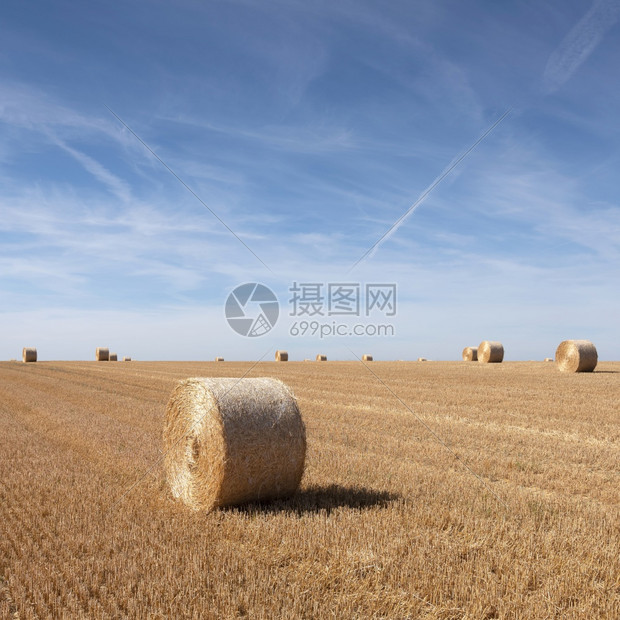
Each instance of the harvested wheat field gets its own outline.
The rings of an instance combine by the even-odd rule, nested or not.
[[[593,373],[565,374],[545,362],[488,364],[374,362],[371,368],[357,361],[324,364],[180,363],[137,362],[127,365],[70,362],[22,364],[0,364],[0,618],[473,618],[619,618],[620,610],[620,363],[600,362]],[[188,377],[245,377],[281,378],[295,393],[307,430],[306,468],[298,495],[268,503],[194,513],[172,498],[164,478],[162,444],[165,407],[177,382]]]

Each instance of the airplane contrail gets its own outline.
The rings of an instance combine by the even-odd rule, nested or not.
[[[422,192],[418,198],[409,208],[353,265],[347,271],[351,271],[366,258],[374,253],[385,241],[389,239],[415,210],[441,182],[444,178],[462,162],[511,112],[512,108],[510,108],[503,113],[501,117],[492,124],[466,151],[455,160]]]
[[[590,55],[610,28],[614,26],[620,16],[620,3],[616,0],[595,0],[589,11],[582,18],[568,33],[557,48],[552,53],[549,58],[543,74],[543,91],[547,94],[552,93],[568,80]]]

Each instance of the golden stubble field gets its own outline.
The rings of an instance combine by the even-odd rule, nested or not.
[[[301,491],[290,500],[204,514],[189,512],[168,497],[161,466],[161,435],[165,405],[176,380],[192,376],[243,376],[252,363],[149,363],[41,362],[29,365],[9,362],[0,366],[0,618],[619,618],[620,610],[620,363],[600,363],[594,374],[565,375],[549,363],[370,363],[374,376],[361,363],[260,363],[248,376],[278,376],[295,390],[307,428],[309,454]],[[448,445],[441,446],[425,424]]]

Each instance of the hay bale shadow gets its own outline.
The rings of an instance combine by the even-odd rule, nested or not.
[[[226,508],[225,510],[248,514],[262,514],[286,512],[296,513],[300,515],[324,512],[328,514],[339,508],[349,508],[361,510],[377,507],[386,507],[391,503],[401,498],[398,494],[359,487],[348,487],[335,484],[327,486],[312,486],[299,491],[290,498],[259,502]]]

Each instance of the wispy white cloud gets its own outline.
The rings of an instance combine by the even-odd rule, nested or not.
[[[25,243],[11,248],[10,252],[5,251],[0,254],[0,271],[3,275],[0,281],[12,281],[31,288],[30,296],[31,301],[44,291],[70,296],[80,295],[81,289],[89,284],[90,278],[83,273],[83,264],[79,259],[56,256],[48,256],[41,252],[37,245]],[[7,293],[6,288],[3,292],[3,298]],[[3,304],[8,300],[4,299]]]
[[[88,155],[70,146],[60,139],[52,135],[53,142],[70,155],[88,172],[96,179],[105,186],[124,203],[130,202],[132,197],[129,185],[124,181],[112,173],[96,160]]]
[[[515,167],[511,165],[504,169],[491,164],[475,177],[474,183],[485,182],[486,195],[478,199],[472,208],[485,219],[505,222],[505,230],[510,233],[516,225],[527,227],[520,234],[531,241],[543,242],[545,262],[559,245],[568,244],[573,253],[582,255],[587,252],[597,257],[603,263],[614,266],[620,259],[620,204],[605,203],[590,198],[580,179],[572,177],[555,170],[552,163],[530,150],[513,154]],[[528,160],[517,163],[522,158]]]
[[[46,92],[34,86],[16,82],[5,81],[0,84],[0,121],[8,126],[40,132],[43,137],[47,138],[47,132],[53,130],[64,139],[75,137],[85,138],[85,134],[105,135],[109,139],[127,146],[132,143],[123,136],[115,124],[106,118],[103,113],[103,106],[101,115],[90,116],[62,103]]]
[[[326,125],[320,121],[313,125],[267,125],[260,128],[246,128],[235,125],[228,126],[180,114],[176,116],[161,117],[165,120],[179,123],[226,135],[230,137],[257,142],[266,147],[293,153],[316,153],[339,152],[360,148],[352,131],[342,127]]]
[[[167,210],[165,200],[153,205],[135,202],[125,205],[122,210],[111,209],[104,197],[93,192],[89,195],[57,187],[52,191],[41,188],[24,190],[0,199],[0,231],[10,234],[16,242],[0,246],[1,279],[20,280],[36,288],[39,292],[64,290],[67,295],[75,295],[77,285],[84,287],[78,298],[85,299],[96,293],[97,281],[102,277],[115,280],[119,289],[131,289],[131,279],[146,277],[153,288],[161,288],[163,282],[169,297],[183,291],[198,291],[207,274],[215,274],[231,260],[232,249],[226,231],[219,231],[216,225],[207,218],[197,218],[192,213],[180,208],[176,213]]]
[[[124,163],[128,170],[153,183],[153,169],[159,169],[160,165],[144,147],[110,115],[103,105],[98,109],[87,111],[71,106],[37,86],[8,80],[0,81],[0,126],[4,125],[5,142],[0,149],[0,159],[8,162],[25,153],[47,152],[51,144],[65,151],[123,200],[128,198],[128,183],[119,179],[93,158],[74,147],[75,143],[114,147],[120,160]]]
[[[620,16],[620,3],[616,0],[595,0],[590,9],[578,23],[572,28],[549,58],[543,74],[543,89],[545,93],[549,94],[561,87],[588,58],[606,34],[615,24]]]

